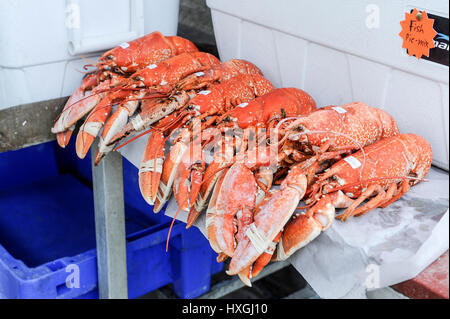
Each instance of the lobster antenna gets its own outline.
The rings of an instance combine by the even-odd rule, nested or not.
[[[123,147],[133,141],[146,134],[150,133],[151,131],[156,129],[157,130],[163,131],[164,130],[164,126],[163,128],[157,127],[158,128],[152,127],[154,128],[150,128],[142,133],[139,134],[127,141],[113,149],[113,151],[115,151]],[[164,143],[176,132],[178,128],[174,129],[164,140]]]
[[[362,180],[359,182],[352,183],[345,185],[339,186],[330,190],[329,192],[332,192],[346,188],[356,186],[365,183],[389,179],[397,179],[416,180],[425,182],[429,182],[429,180],[422,178],[415,177],[409,176],[388,176],[386,177],[381,177],[373,178]]]
[[[135,136],[128,141],[120,145],[113,149],[113,151],[116,151],[121,148],[125,146],[131,142],[137,139],[142,136],[147,134],[151,132],[153,128],[151,128]]]
[[[170,237],[171,231],[173,227],[175,221],[178,214],[181,210],[181,206],[180,206],[177,211],[172,220],[167,237],[166,244],[166,252],[168,252],[168,249]]]
[[[293,120],[296,119],[294,120],[301,118],[301,116],[297,117],[287,117],[283,119],[276,125],[275,129],[278,130],[281,125],[285,122],[289,120]]]
[[[84,67],[89,66],[95,66],[97,62],[94,60],[89,58],[84,55],[82,55],[81,58],[85,61],[89,63],[91,63],[84,66]]]
[[[138,88],[126,87],[123,85],[119,85],[119,86],[111,88],[100,90],[96,92],[82,98],[81,99],[74,102],[62,111],[54,121],[56,122],[61,115],[65,112],[69,111],[69,115],[73,106],[83,101],[84,100],[96,95],[98,95],[102,93],[108,92],[131,91],[140,91],[144,90],[142,88]],[[156,98],[159,97],[164,97],[168,96],[166,94],[155,91],[156,92],[152,92],[150,96],[146,96],[141,98],[128,99],[121,102],[122,103],[130,101],[138,101]],[[116,104],[118,103],[113,103]]]
[[[100,90],[96,92],[82,98],[81,99],[74,102],[65,108],[57,117],[54,121],[55,123],[61,116],[61,115],[68,111],[70,116],[71,108],[72,110],[73,106],[83,101],[84,100],[99,94],[106,92],[111,92],[119,91],[115,88],[112,88],[108,89]],[[125,90],[125,88],[123,88],[117,87],[118,90],[123,89]]]
[[[90,66],[91,65],[87,65],[83,66],[84,71],[74,68],[72,69],[75,71],[83,74],[88,75],[92,73],[94,73],[97,71],[93,70],[87,70],[86,66]]]
[[[206,177],[201,183],[201,185],[207,181],[212,178],[219,172],[225,169],[230,167],[233,164],[232,163],[225,165],[226,166],[220,168],[215,171],[211,175]]]
[[[255,181],[259,188],[267,195],[271,195],[271,194],[267,188],[267,186],[265,185],[260,181],[256,178],[255,177]]]
[[[303,116],[300,116],[296,117],[287,117],[283,119],[275,126],[275,130],[278,131],[280,126],[285,122],[289,120],[296,120],[302,117]],[[289,139],[289,135],[285,135],[280,141],[273,143],[270,142],[269,145],[278,145],[284,143],[284,142],[288,137]]]
[[[314,205],[317,201],[315,198],[310,204],[303,206],[299,206],[295,208],[300,210],[304,209],[309,208]]]

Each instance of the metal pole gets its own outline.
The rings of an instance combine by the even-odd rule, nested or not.
[[[95,219],[97,254],[99,293],[100,299],[128,299],[127,282],[126,247],[123,185],[122,156],[116,152],[110,152],[101,162],[98,166],[94,166],[94,159],[98,146],[96,141],[91,148],[95,212]]]

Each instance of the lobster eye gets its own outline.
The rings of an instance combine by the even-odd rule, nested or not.
[[[105,59],[108,60],[113,60],[114,56],[113,58],[113,55],[108,55],[108,57],[107,55]]]
[[[305,127],[302,125],[298,125],[300,126],[296,127],[296,131],[301,132],[305,131]]]
[[[143,80],[143,78],[139,76],[134,76],[132,79],[135,81],[139,81]]]

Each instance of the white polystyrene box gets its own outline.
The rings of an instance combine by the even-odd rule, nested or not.
[[[221,60],[236,58],[247,59],[261,68],[266,77],[278,87],[294,86],[305,90],[313,96],[319,106],[344,104],[354,101],[360,101],[384,109],[394,116],[402,132],[412,132],[425,137],[431,144],[434,155],[433,163],[442,168],[449,170],[449,71],[448,66],[408,56],[402,46],[402,40],[398,34],[401,30],[400,21],[404,20],[405,13],[414,8],[448,18],[449,7],[447,1],[403,0],[394,1],[384,0],[311,1],[301,0],[271,1],[267,0],[206,0],[211,9],[215,35]]]
[[[82,66],[95,62],[101,53],[123,42],[132,40],[143,35],[157,30],[166,35],[177,35],[179,0],[44,0],[40,1],[28,0],[1,0],[0,5],[0,109],[21,104],[68,96],[80,85],[84,70]]]

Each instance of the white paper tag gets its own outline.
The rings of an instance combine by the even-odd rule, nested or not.
[[[352,156],[350,156],[344,159],[353,169],[355,169],[361,166],[361,164],[359,160]]]
[[[342,108],[337,106],[338,107],[330,107],[339,113],[342,114],[347,112],[346,110]]]
[[[245,107],[249,104],[247,103],[242,103],[236,106],[237,107],[244,108]]]
[[[207,95],[211,93],[211,91],[207,90],[205,90],[200,92],[197,94]]]
[[[119,46],[124,49],[128,48],[129,47],[129,43],[126,42],[119,45]]]
[[[203,76],[204,74],[204,72],[198,72],[194,73],[197,77]]]
[[[147,68],[152,69],[156,68],[158,66],[155,64],[150,64],[152,65],[148,65]]]

